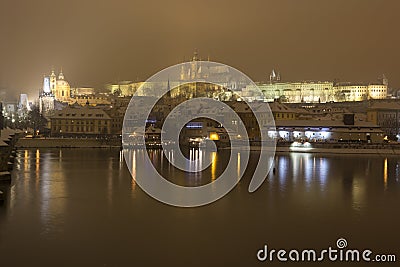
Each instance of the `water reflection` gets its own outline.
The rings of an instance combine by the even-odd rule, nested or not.
[[[290,155],[284,154],[280,154],[276,155],[275,166],[277,170],[276,174],[270,173],[268,182],[272,188],[276,187],[282,192],[286,194],[302,194],[303,199],[299,199],[299,202],[306,202],[306,197],[315,201],[319,201],[324,198],[331,199],[335,199],[342,198],[346,203],[352,209],[358,213],[364,212],[370,203],[369,191],[382,190],[387,191],[391,186],[399,187],[398,183],[400,172],[399,165],[395,157],[389,158],[390,157],[382,158],[378,156],[337,156],[333,155],[329,156],[324,156],[316,154],[304,153],[291,153]],[[391,179],[397,183],[390,183]],[[303,192],[308,192],[306,196]],[[393,161],[393,167],[390,166]]]
[[[46,235],[58,231],[62,231],[63,227],[66,202],[66,190],[65,172],[63,169],[57,170],[58,163],[56,164],[57,160],[53,160],[53,156],[51,152],[40,153],[39,149],[35,152],[36,168],[36,188],[40,188],[40,200],[42,204],[40,213],[43,227],[43,231],[42,234]]]
[[[134,149],[132,150],[125,151],[128,165],[132,169],[133,179],[137,179],[140,178],[150,171],[153,167],[167,180],[179,185],[190,186],[198,186],[210,183],[222,175],[229,161],[231,153],[229,152],[221,152],[209,151],[202,149],[189,149],[185,151],[182,151],[184,156],[188,159],[186,167],[191,171],[186,172],[174,166],[175,150],[168,150],[164,152],[160,150],[148,150]],[[231,178],[240,179],[241,166],[244,164],[245,159],[242,158],[238,152],[232,153],[232,165],[235,171],[236,176]],[[153,166],[146,166],[145,153],[147,153]],[[142,176],[138,177],[138,173],[142,173]],[[168,159],[164,154],[165,152],[168,156]],[[170,158],[171,162],[167,160]]]
[[[387,182],[388,176],[388,160],[386,157],[384,160],[383,173],[384,187],[386,191],[387,187],[387,184],[388,180]]]
[[[331,198],[337,198],[341,197],[348,199],[350,207],[358,212],[367,206],[367,193],[368,181],[372,182],[376,180],[379,176],[383,177],[385,191],[388,187],[389,171],[389,164],[394,158],[367,157],[335,156],[324,156],[308,153],[292,153],[287,155],[280,154],[276,155],[275,163],[276,173],[271,172],[267,183],[277,187],[280,192],[304,192],[301,194],[310,194],[314,197]],[[211,182],[217,178],[223,171],[226,163],[229,157],[224,151],[216,152],[208,152],[193,149],[188,151],[187,157],[192,161],[191,170],[197,170],[202,169],[201,165],[205,157],[211,157],[211,165],[204,172],[184,172],[177,169],[167,159],[160,150],[155,150],[147,152],[143,150],[132,150],[128,160],[131,163],[133,176],[131,186],[133,190],[136,188],[136,169],[139,164],[143,164],[144,157],[144,153],[148,153],[156,169],[167,179],[177,184],[188,186],[197,186]],[[241,161],[240,153],[236,153],[234,156],[238,180],[240,175]],[[373,167],[378,163],[383,161],[383,171],[380,175],[375,172],[380,169]],[[393,178],[397,181],[399,176],[398,163],[393,170]],[[174,151],[166,151],[173,161],[174,156]]]
[[[397,243],[391,247],[399,247],[397,228],[400,222],[395,215],[398,210],[400,191],[400,161],[397,157],[361,156],[330,156],[306,153],[277,154],[274,165],[277,171],[271,173],[259,190],[252,194],[242,188],[247,188],[256,164],[254,160],[249,163],[249,170],[234,189],[224,198],[211,205],[196,209],[183,209],[168,207],[148,197],[135,183],[138,167],[145,169],[150,166],[143,166],[146,150],[135,150],[125,156],[132,169],[133,178],[129,173],[125,164],[124,154],[117,150],[36,149],[19,151],[6,203],[0,207],[0,250],[4,266],[28,266],[32,258],[16,257],[11,254],[16,251],[52,261],[52,266],[65,262],[73,256],[90,259],[87,265],[127,265],[115,263],[115,259],[132,260],[132,256],[140,262],[154,246],[155,239],[166,251],[156,266],[162,265],[161,261],[179,249],[179,255],[195,256],[194,251],[207,250],[211,240],[218,245],[220,255],[236,257],[237,265],[248,266],[248,257],[265,241],[277,244],[280,240],[285,248],[292,246],[293,237],[303,245],[312,246],[322,240],[324,245],[339,234],[346,233],[353,244],[364,244],[366,236],[372,235],[381,244],[387,244],[388,239]],[[186,173],[176,169],[159,150],[148,151],[157,170],[177,184],[197,185],[210,182],[222,173],[230,154],[223,151],[206,154],[202,151],[192,151],[192,157],[202,159],[195,168],[200,168],[206,157],[210,157],[212,164],[201,174]],[[233,157],[235,165],[234,176],[244,167],[245,154],[235,153]],[[231,236],[241,226],[247,227],[245,231],[238,231],[241,242],[236,251],[233,245],[238,236]],[[211,217],[214,226],[203,231],[210,221]],[[205,252],[199,259],[211,260]],[[282,233],[292,238],[283,240]],[[173,159],[174,151],[166,151]],[[309,232],[317,232],[314,239]],[[213,254],[216,244],[208,252]],[[252,152],[253,158],[257,158],[257,152]],[[178,263],[173,266],[185,266]]]
[[[211,180],[214,181],[217,177],[217,171],[216,173],[218,159],[217,152],[210,152],[212,153],[211,156],[212,160],[211,161]],[[237,169],[239,174],[240,167],[240,163],[238,158],[237,165]]]
[[[310,190],[312,186],[316,186],[322,191],[326,189],[330,168],[329,161],[325,158],[307,153],[293,153],[289,155],[276,155],[275,167],[278,169],[278,178],[282,192],[288,187],[305,186],[305,190]]]

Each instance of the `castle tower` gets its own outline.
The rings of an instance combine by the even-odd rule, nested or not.
[[[281,80],[281,76],[279,72],[277,74],[274,69],[273,69],[269,77],[270,83],[279,82]]]
[[[272,69],[271,74],[269,76],[269,82],[271,83],[275,81],[276,77],[275,71],[276,70]]]

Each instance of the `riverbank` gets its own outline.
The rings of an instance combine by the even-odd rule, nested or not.
[[[20,138],[16,144],[16,148],[102,148],[121,147],[121,141],[117,139],[107,139],[85,138]]]
[[[293,152],[300,153],[315,153],[338,154],[369,154],[392,155],[400,155],[400,143],[390,144],[363,144],[331,143],[308,143],[304,144],[294,143],[278,143],[275,150],[276,152],[287,153]],[[117,148],[121,147],[121,141],[117,139],[76,138],[20,138],[16,144],[16,148]],[[256,151],[261,149],[261,147],[253,144],[249,149]],[[230,147],[226,148],[219,148],[223,150]]]
[[[370,154],[393,155],[400,155],[400,143],[381,143],[377,144],[357,143],[310,143],[306,142],[306,143],[293,142],[291,143],[282,143],[278,144],[276,148],[276,152],[290,152],[317,153],[340,154]]]
[[[13,168],[16,154],[15,149],[15,145],[18,139],[21,135],[20,131],[15,130],[8,128],[4,128],[6,129],[1,129],[0,142],[0,183],[7,183],[11,181],[11,174],[10,172]],[[5,199],[5,194],[1,196]]]
[[[306,149],[286,147],[281,147],[277,146],[276,148],[276,152],[279,153],[279,152],[284,153],[310,153],[333,154],[367,154],[388,155],[400,155],[400,149],[386,148],[377,149],[369,148],[314,148]]]

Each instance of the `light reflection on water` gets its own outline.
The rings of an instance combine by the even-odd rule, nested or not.
[[[398,210],[400,195],[400,161],[395,157],[363,156],[330,156],[306,153],[277,154],[274,163],[275,171],[270,173],[264,184],[253,195],[246,192],[252,171],[246,172],[239,184],[227,196],[213,204],[198,209],[182,209],[169,207],[150,198],[135,184],[136,167],[143,163],[145,150],[134,150],[127,160],[132,166],[132,178],[125,165],[124,154],[118,150],[103,150],[46,149],[40,150],[22,150],[18,152],[11,186],[2,186],[1,190],[7,192],[7,201],[0,208],[0,255],[4,264],[17,261],[20,266],[29,264],[33,258],[12,257],[14,251],[45,256],[49,263],[44,262],[41,266],[54,266],[60,261],[78,256],[87,260],[86,265],[115,265],[115,261],[129,260],[132,256],[139,262],[157,244],[164,248],[159,258],[152,259],[157,265],[164,264],[163,257],[172,261],[171,266],[185,266],[184,261],[174,261],[175,257],[168,257],[178,251],[181,258],[196,256],[193,251],[208,251],[197,258],[199,265],[210,266],[210,261],[218,265],[229,263],[250,266],[248,262],[260,244],[267,242],[280,244],[284,247],[293,247],[295,242],[301,246],[325,245],[344,233],[354,243],[373,247],[373,241],[364,245],[365,240],[372,240],[382,247],[394,248],[400,246],[398,227],[400,220],[391,215]],[[194,150],[188,154],[191,159],[202,159],[191,168],[201,169],[205,157],[211,157],[211,166],[201,174],[183,172],[174,168],[160,150],[151,150],[149,155],[157,170],[173,182],[193,186],[211,182],[221,174],[230,155],[222,151],[208,154],[200,150]],[[234,154],[234,160],[238,173],[243,164],[240,154]],[[249,168],[254,169],[257,152],[253,152]],[[241,241],[240,246],[234,246],[239,237]],[[167,151],[173,160],[174,151]],[[213,228],[205,228],[212,221]],[[26,241],[22,247],[20,240]],[[218,255],[212,252],[218,249]],[[211,260],[207,255],[213,255]]]
[[[388,173],[388,161],[386,157],[384,160],[383,175],[385,190],[387,189],[387,185]]]

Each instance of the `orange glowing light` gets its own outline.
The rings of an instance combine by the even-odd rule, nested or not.
[[[219,135],[216,133],[210,133],[210,140],[219,140]]]

